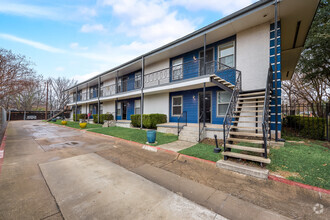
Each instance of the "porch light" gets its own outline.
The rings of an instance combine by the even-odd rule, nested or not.
[[[196,98],[195,95],[193,95],[193,99],[195,102]]]

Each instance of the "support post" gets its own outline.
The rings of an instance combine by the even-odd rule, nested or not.
[[[9,110],[9,114],[8,121],[10,121],[11,117],[11,110]]]
[[[118,77],[118,70],[116,73],[116,93],[118,93],[119,92],[118,87],[118,80],[119,82]]]
[[[205,92],[206,94],[205,82],[203,85],[203,128],[205,128],[206,120],[206,103],[205,100],[206,96]],[[203,64],[204,68],[203,66],[204,72],[203,74],[205,77],[206,73],[206,34],[204,34],[204,51]]]
[[[114,118],[116,122],[117,120],[117,107],[118,103],[116,98],[115,103],[115,113]]]
[[[45,116],[45,120],[47,120],[47,112],[48,108],[47,110],[48,106],[48,81],[47,79],[46,86],[46,101]]]
[[[76,98],[75,111],[75,121],[77,121],[77,107],[78,93],[78,87],[76,87]]]
[[[24,120],[26,120],[26,111],[24,111]]]
[[[144,128],[143,127],[143,119],[144,103],[144,95],[143,91],[144,85],[144,57],[142,57],[142,63],[141,78],[141,93],[140,108],[141,120],[140,124],[141,122],[140,129]]]
[[[101,78],[99,75],[98,80],[98,125],[100,122],[100,88],[101,90],[100,85]]]
[[[275,140],[277,143],[278,139],[278,99],[277,82],[277,19],[278,21],[277,12],[277,0],[275,0],[275,15],[274,32],[274,36],[275,40],[274,44],[275,48],[275,57],[274,55],[275,61],[275,65],[274,69],[275,73],[274,80],[275,78]]]

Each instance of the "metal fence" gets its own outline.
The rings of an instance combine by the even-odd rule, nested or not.
[[[41,120],[45,119],[45,111],[9,111],[8,113],[7,111],[7,116],[8,120],[12,121],[13,120]],[[60,112],[62,112],[57,110],[58,111],[47,111],[47,118],[49,118],[55,115]],[[65,112],[58,117],[61,117],[70,118],[70,111],[67,111]]]
[[[329,134],[330,126],[330,103],[316,103],[312,104],[304,104],[282,105],[282,134],[290,136],[295,136],[307,138],[319,140],[330,140]]]

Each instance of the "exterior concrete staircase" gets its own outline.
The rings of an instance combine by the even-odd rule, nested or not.
[[[229,158],[235,158],[248,160],[263,163],[268,164],[272,161],[268,158],[265,158],[269,152],[269,150],[264,144],[264,139],[262,123],[263,121],[264,106],[266,95],[265,89],[262,91],[240,93],[238,96],[237,104],[232,117],[234,119],[230,128],[229,133],[225,147],[226,151],[222,153],[224,154],[225,160]],[[253,144],[253,146],[241,146],[236,144],[242,142]],[[266,132],[266,138],[268,139],[270,134],[269,131],[269,126]],[[269,118],[267,118],[267,123],[269,123]],[[271,112],[267,108],[266,111]],[[267,117],[271,116],[267,113]],[[234,152],[231,150],[235,149]],[[270,143],[268,141],[267,145]]]
[[[198,142],[199,140],[199,127],[195,126],[184,126],[180,132],[179,136],[179,140],[193,142]]]

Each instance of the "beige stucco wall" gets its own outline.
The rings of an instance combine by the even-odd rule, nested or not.
[[[237,33],[236,47],[237,55],[237,69],[242,71],[242,80],[243,90],[252,90],[265,88],[269,64],[269,47],[270,29],[269,22],[261,25],[251,28],[241,32]]]
[[[166,114],[168,120],[169,112],[169,93],[160,93],[162,94],[145,95],[144,98],[144,113],[147,114],[155,113]]]

